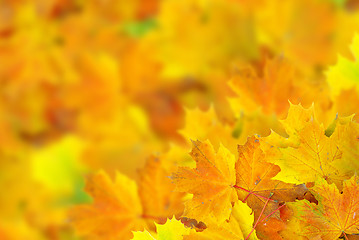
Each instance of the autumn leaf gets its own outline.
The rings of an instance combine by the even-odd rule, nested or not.
[[[353,115],[346,117],[339,117],[338,114],[337,115],[330,125],[329,125],[325,131],[325,135],[328,137],[332,136],[334,132],[340,128],[340,126],[348,124],[353,121]],[[337,137],[339,140],[339,136],[342,134],[338,134],[338,130],[337,133]]]
[[[339,148],[342,152],[342,157],[333,162],[333,166],[334,166],[342,172],[350,176],[359,171],[359,161],[356,160],[359,159],[359,124],[351,119],[353,117],[348,117],[346,118],[341,118],[339,122],[336,125],[335,129],[333,133],[330,137],[336,141]]]
[[[354,113],[358,113],[356,105],[357,106],[359,102],[359,90],[358,86],[359,80],[358,73],[359,75],[359,67],[358,63],[359,51],[359,35],[357,32],[354,36],[353,41],[350,48],[352,55],[355,59],[349,59],[340,55],[339,56],[337,62],[334,66],[330,66],[328,71],[326,73],[327,77],[327,81],[330,88],[330,92],[334,101],[333,110],[339,113],[340,116],[348,116]],[[356,115],[354,120],[358,120],[358,115]]]
[[[191,232],[189,236],[185,236],[184,240],[210,240],[225,239],[242,240],[248,236],[249,240],[257,240],[255,229],[252,233],[252,229],[254,222],[254,216],[252,215],[252,211],[247,204],[239,201],[234,205],[231,216],[229,220],[221,224],[214,222],[207,223],[208,227],[206,229],[200,232]]]
[[[338,96],[333,96],[333,100],[334,104],[332,112],[334,111],[336,113],[340,116],[350,116],[353,114],[355,114],[353,118],[354,120],[358,122],[359,118],[358,112],[358,108],[357,107],[359,103],[359,91],[357,91],[355,87],[350,88],[352,89],[346,90],[342,90],[339,94]],[[350,103],[352,104],[347,104]]]
[[[172,219],[168,219],[164,225],[156,224],[157,232],[157,234],[152,234],[147,231],[141,232],[134,232],[134,237],[131,239],[134,240],[182,240],[184,235],[185,235],[189,234],[190,230],[191,229],[186,228],[181,222],[182,221],[177,220],[173,217]]]
[[[251,30],[252,25],[247,14],[245,9],[238,4],[232,1],[209,0],[205,2],[195,0],[181,1],[181,2],[170,0],[162,3],[159,13],[156,19],[159,27],[145,38],[144,41],[149,41],[155,50],[154,53],[164,66],[163,73],[164,76],[171,79],[186,76],[205,76],[209,77],[217,72],[227,68],[227,64],[237,57],[248,59],[254,59],[258,54],[258,50],[256,44],[255,36]],[[213,80],[204,82],[210,87],[216,82]],[[183,26],[183,19],[192,23],[188,26]],[[175,8],[179,15],[172,15]],[[221,85],[219,81],[217,87],[223,87],[223,80]],[[197,37],[192,33],[197,32]],[[229,36],[228,31],[232,31]],[[215,48],[208,46],[216,46]]]
[[[234,207],[230,219],[221,224],[213,221],[209,223],[207,228],[202,231],[197,232],[188,228],[185,228],[183,224],[175,219],[167,220],[167,222],[163,225],[156,224],[157,229],[157,233],[151,233],[147,231],[141,232],[135,232],[133,240],[142,239],[140,240],[150,239],[148,240],[159,239],[167,240],[171,239],[182,240],[180,239],[189,240],[206,240],[229,239],[236,239],[241,240],[248,236],[246,239],[255,240],[257,239],[255,229],[253,232],[252,229],[254,218],[251,214],[252,210],[248,207],[246,203],[237,202]]]
[[[254,227],[255,218],[252,210],[247,204],[240,201],[237,201],[234,206],[233,209],[232,214],[228,223],[237,226],[239,226],[244,236],[245,237],[250,240],[255,240],[257,239],[256,230]]]
[[[140,178],[139,183],[139,194],[142,204],[144,212],[147,218],[152,218],[160,223],[165,221],[168,218],[174,215],[180,217],[183,212],[184,207],[183,202],[185,194],[183,193],[174,192],[175,185],[172,182],[170,178],[171,172],[164,165],[164,161],[157,157],[151,156],[147,161],[145,166],[139,173]]]
[[[261,37],[261,43],[268,47],[278,55],[283,54],[291,60],[297,66],[308,75],[312,72],[318,72],[318,67],[327,65],[335,61],[338,53],[347,52],[346,46],[350,40],[354,32],[358,30],[358,18],[356,14],[347,14],[350,12],[344,7],[334,7],[340,3],[344,5],[345,1],[318,1],[306,0],[300,1],[290,0],[285,2],[278,0],[265,0],[263,4],[259,4],[260,7],[254,12],[254,16],[258,33]],[[335,37],[331,38],[327,37],[335,32]]]
[[[196,161],[196,168],[181,167],[173,176],[174,181],[176,185],[176,189],[179,191],[193,194],[193,198],[186,202],[184,216],[187,217],[196,219],[205,223],[214,219],[220,223],[228,219],[232,210],[232,205],[238,198],[235,190],[232,185],[235,185],[235,158],[226,148],[221,145],[217,153],[215,151],[209,141],[203,142],[193,141],[193,146],[191,154],[192,158]]]
[[[295,203],[288,203],[281,213],[281,217],[283,221],[284,223],[285,221],[285,226],[280,230],[278,234],[280,235],[282,239],[305,240],[309,239],[305,236],[297,234],[301,231],[302,227],[301,220],[297,217],[297,213],[295,212],[299,209],[290,207],[288,207]]]
[[[327,73],[327,80],[330,86],[331,86],[331,90],[334,96],[338,96],[342,90],[349,90],[353,88],[357,90],[357,84],[359,80],[359,68],[358,64],[359,50],[359,34],[355,34],[351,48],[352,54],[354,55],[355,61],[350,60],[341,56],[340,55],[336,66],[330,67]]]
[[[359,171],[359,115],[353,116],[359,110],[359,34],[359,0],[139,0],[126,1],[92,0],[68,0],[0,1],[0,190],[0,240],[60,240],[67,239],[106,240],[153,239],[164,240],[227,240],[275,240],[290,239],[311,240],[358,239]],[[84,194],[80,177],[87,171],[96,172],[105,169],[87,178],[86,190],[92,201]],[[339,53],[337,65],[329,66]],[[67,216],[67,207],[77,204]],[[194,139],[192,153],[188,154],[191,144],[190,139]],[[355,35],[350,51],[347,43]],[[292,213],[285,216],[288,205]]]
[[[138,195],[136,183],[125,176],[118,173],[114,182],[110,178],[105,172],[102,171],[88,178],[86,186],[86,191],[93,197],[93,204],[89,205],[81,205],[72,210],[70,216],[79,234],[85,236],[90,237],[90,239],[101,239],[105,238],[110,240],[121,239],[129,239],[132,235],[131,230],[142,230],[146,225],[146,223],[142,217],[143,209]]]
[[[232,152],[237,151],[237,145],[246,143],[247,137],[254,134],[267,135],[270,133],[270,128],[274,126],[279,125],[277,119],[274,117],[268,117],[258,111],[248,114],[240,110],[239,110],[235,124],[223,123],[219,118],[215,111],[214,107],[210,107],[206,112],[199,109],[187,109],[185,119],[185,127],[179,131],[186,139],[196,139],[202,141],[209,140],[215,148],[218,148],[221,143]]]
[[[232,126],[222,123],[218,117],[215,111],[214,107],[210,107],[207,111],[203,111],[199,109],[186,109],[185,122],[185,127],[179,132],[187,139],[197,139],[201,141],[210,140],[214,147],[218,148],[221,142],[225,146],[230,149],[235,149],[237,144],[237,140],[232,135]]]
[[[288,100],[295,101],[299,88],[295,86],[295,78],[296,80],[295,68],[285,58],[277,58],[270,60],[266,60],[262,70],[264,74],[258,75],[252,67],[240,69],[238,74],[234,76],[230,83],[233,90],[238,96],[237,98],[232,98],[231,101],[233,105],[248,112],[261,108],[265,114],[270,115],[274,113],[280,116],[287,111],[288,107],[289,107]]]
[[[267,161],[271,158],[275,158],[278,153],[272,149],[265,152],[262,149],[265,143],[256,137],[248,138],[246,145],[238,145],[239,158],[236,163],[236,183],[235,187],[238,191],[239,199],[247,202],[250,207],[255,211],[260,211],[265,207],[264,215],[268,215],[279,207],[279,203],[282,202],[294,201],[295,199],[302,198],[307,190],[305,186],[285,183],[271,178],[275,177],[280,172],[280,168],[277,166]],[[273,215],[278,217],[279,211]]]
[[[164,147],[164,143],[159,141],[158,137],[152,131],[145,112],[141,108],[136,105],[122,103],[117,106],[121,106],[121,113],[117,113],[104,124],[99,124],[95,129],[92,122],[85,121],[82,126],[81,132],[85,135],[89,142],[85,152],[84,162],[93,169],[103,169],[112,174],[117,169],[121,169],[121,172],[132,177],[136,176],[137,169],[145,164],[145,159],[154,152],[161,151]],[[131,161],[119,161],[119,159],[131,159]]]
[[[164,223],[168,217],[175,215],[181,216],[183,212],[183,201],[185,194],[173,191],[175,187],[170,178],[171,164],[165,165],[161,159],[153,156],[147,159],[145,167],[139,171],[139,180],[138,184],[132,180],[117,172],[114,183],[107,174],[103,171],[89,178],[87,183],[86,190],[94,199],[94,204],[79,206],[73,209],[70,214],[76,228],[81,235],[96,237],[100,236],[106,236],[110,239],[121,237],[128,240],[131,235],[131,231],[141,230],[145,227],[153,229],[153,222]],[[105,222],[102,224],[95,224],[99,221]]]
[[[344,186],[342,194],[334,184],[329,184],[323,179],[318,180],[312,190],[311,190],[318,200],[318,205],[310,203],[306,200],[295,202],[291,206],[297,213],[297,215],[303,224],[301,230],[300,234],[309,237],[316,237],[320,236],[322,240],[335,240],[342,236],[343,238],[347,239],[349,234],[359,234],[359,200],[359,180],[357,176],[353,176],[350,180],[344,181]]]
[[[272,131],[270,135],[266,139],[270,144],[276,146],[280,147],[297,146],[299,145],[298,133],[305,127],[305,124],[311,120],[315,119],[314,110],[313,106],[307,109],[304,108],[300,105],[302,104],[294,105],[290,103],[290,105],[286,119],[280,120],[280,124],[281,123],[287,135],[288,136],[284,136]]]
[[[257,235],[259,239],[264,239],[279,240],[283,240],[283,239],[280,234],[280,230],[281,232],[285,227],[287,223],[284,221],[280,219],[275,218],[271,218],[263,221],[259,224],[256,227]],[[284,206],[286,205],[281,205]]]
[[[339,182],[350,177],[347,171],[343,171],[334,165],[342,160],[343,150],[341,147],[340,141],[345,140],[344,136],[336,137],[333,135],[329,137],[326,136],[324,126],[314,121],[310,121],[298,134],[300,145],[296,148],[290,147],[281,149],[283,156],[274,161],[277,164],[281,167],[282,171],[278,174],[277,179],[282,179],[287,182],[297,183],[314,182],[318,176],[332,182]]]

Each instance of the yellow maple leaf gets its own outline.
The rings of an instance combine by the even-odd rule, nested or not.
[[[149,34],[145,41],[150,41],[155,49],[154,53],[159,60],[163,63],[164,67],[162,74],[167,77],[172,78],[176,78],[184,76],[190,76],[199,77],[204,75],[209,76],[219,70],[227,68],[227,64],[232,61],[239,55],[243,58],[248,59],[254,58],[259,54],[255,44],[255,36],[251,30],[251,23],[245,9],[238,4],[230,1],[210,0],[205,1],[199,0],[194,0],[180,1],[170,0],[162,3],[158,16],[157,15],[158,28]],[[183,25],[183,19],[192,23],[187,26]],[[174,8],[179,14],[173,15]],[[212,82],[206,84],[209,85],[214,83]],[[230,36],[227,32],[231,32]]]
[[[302,130],[298,132],[298,136],[300,144],[296,147],[289,147],[280,149],[283,155],[271,161],[280,166],[281,172],[277,175],[276,179],[281,179],[284,181],[294,183],[299,183],[314,182],[319,177],[332,181],[337,182],[347,178],[348,176],[332,164],[342,158],[342,151],[339,147],[337,139],[333,137],[326,137],[324,127],[315,121],[309,121]]]
[[[341,56],[340,55],[336,66],[330,67],[327,73],[327,80],[331,87],[332,93],[337,96],[343,90],[349,90],[354,87],[357,88],[357,84],[359,80],[359,66],[357,61],[359,56],[359,34],[356,34],[353,40],[351,47],[352,53],[354,56],[355,60],[354,62]]]
[[[193,198],[186,202],[184,216],[202,221],[206,223],[211,219],[215,219],[219,222],[222,222],[229,218],[232,209],[232,205],[238,198],[235,190],[233,187],[235,184],[235,158],[225,147],[221,145],[217,153],[215,151],[209,141],[204,142],[194,141],[191,156],[196,162],[196,168],[192,169],[187,167],[180,167],[178,171],[174,174],[173,178],[176,184],[176,189],[179,191],[193,194]]]
[[[330,67],[326,73],[327,77],[327,81],[329,85],[331,94],[333,98],[334,105],[332,109],[340,115],[338,116],[348,116],[354,113],[358,113],[356,107],[359,102],[359,91],[358,87],[359,77],[358,78],[359,70],[358,58],[359,56],[359,34],[355,34],[351,47],[351,51],[354,57],[354,61],[353,61],[342,56],[339,56],[336,65]],[[358,120],[358,116],[356,115],[354,120]],[[348,104],[349,101],[352,104]]]
[[[342,172],[350,176],[354,174],[359,171],[359,161],[356,160],[359,159],[359,124],[351,119],[353,117],[346,117],[348,118],[343,118],[339,120],[332,135],[330,137],[334,139],[337,143],[338,147],[342,152],[342,157],[339,159],[333,162],[333,166],[337,168]]]
[[[213,144],[215,148],[218,148],[221,143],[229,149],[234,150],[237,144],[237,139],[232,136],[232,125],[222,123],[215,112],[214,108],[210,107],[207,111],[201,111],[200,109],[186,110],[185,121],[185,127],[179,132],[184,136],[186,140],[195,139],[202,141],[209,140]]]
[[[258,239],[256,235],[256,231],[252,231],[254,220],[254,216],[251,209],[247,204],[239,201],[234,204],[232,213],[229,220],[221,224],[215,222],[211,222],[207,224],[207,228],[201,232],[191,232],[189,236],[185,236],[184,240],[207,240],[228,239],[243,240],[245,237],[250,236],[246,239],[254,240]]]
[[[340,181],[349,178],[353,173],[353,167],[356,169],[355,163],[351,163],[349,159],[356,156],[354,149],[358,147],[356,138],[358,129],[357,125],[348,118],[341,118],[335,121],[326,129],[316,119],[313,107],[305,109],[298,105],[292,105],[289,111],[287,119],[283,120],[282,123],[289,136],[285,138],[273,132],[266,140],[271,145],[278,146],[283,155],[268,160],[277,165],[282,169],[274,179],[292,183],[299,183],[314,182],[319,176],[331,182],[335,182],[340,185]]]
[[[298,133],[302,130],[307,122],[311,120],[315,119],[314,110],[313,106],[307,109],[303,108],[300,104],[296,105],[290,104],[290,107],[286,119],[280,121],[287,135],[288,136],[283,136],[283,134],[279,134],[274,131],[272,131],[270,135],[266,138],[267,142],[268,142],[272,145],[280,147],[295,146],[299,145]]]
[[[218,148],[221,143],[232,152],[237,152],[237,144],[244,144],[249,136],[254,134],[258,134],[266,136],[270,133],[270,128],[275,125],[278,125],[278,120],[274,117],[268,117],[257,111],[251,114],[247,114],[240,110],[237,116],[236,122],[232,124],[226,122],[222,122],[216,113],[214,107],[210,107],[206,112],[199,109],[187,109],[185,117],[185,127],[179,131],[187,140],[194,139],[204,141],[208,139],[215,148]]]
[[[319,236],[324,240],[335,240],[342,236],[347,239],[347,234],[359,234],[359,204],[358,200],[359,192],[359,180],[357,176],[353,176],[350,180],[344,181],[344,186],[342,194],[334,184],[329,184],[323,179],[318,180],[312,190],[311,190],[318,200],[318,205],[309,202],[305,200],[293,203],[289,206],[294,209],[295,215],[294,217],[298,217],[302,223],[301,230],[299,234],[308,237],[315,237]]]
[[[306,73],[319,72],[316,66],[325,66],[334,62],[338,52],[347,53],[346,46],[352,36],[353,32],[358,30],[358,14],[348,14],[348,10],[344,7],[335,7],[333,3],[339,1],[322,1],[302,0],[304,1],[289,0],[284,2],[279,0],[265,0],[254,13],[254,17],[256,24],[258,34],[259,42],[269,46],[272,51],[278,54],[284,54]],[[282,16],[278,19],[276,16]]]
[[[302,227],[302,225],[300,219],[296,217],[293,217],[293,214],[296,214],[297,209],[293,209],[291,208],[292,211],[289,219],[287,219],[285,226],[285,228],[280,231],[279,234],[282,238],[283,239],[302,240],[307,240],[309,239],[305,236],[297,234],[301,231]],[[288,203],[287,205],[291,206],[292,203]]]
[[[141,239],[146,240],[151,240],[155,239],[162,240],[171,240],[169,239],[178,240],[206,240],[229,239],[244,239],[244,235],[249,237],[246,239],[254,240],[258,239],[256,236],[256,230],[252,231],[252,228],[254,220],[254,216],[251,214],[252,210],[245,203],[237,202],[233,208],[233,211],[229,220],[220,224],[216,222],[210,222],[205,230],[197,232],[186,227],[179,221],[174,218],[169,220],[163,225],[156,224],[157,233],[152,233],[147,231],[141,232],[134,232],[134,236],[133,240]]]
[[[131,176],[135,176],[136,170],[144,165],[146,158],[153,153],[164,150],[165,143],[162,141],[151,131],[146,114],[140,107],[130,104],[121,104],[122,110],[118,112],[109,120],[104,124],[100,124],[94,129],[92,120],[84,118],[84,123],[81,128],[81,133],[86,135],[90,145],[85,150],[85,160],[88,166],[93,169],[103,169],[111,173],[116,169],[121,169],[122,172]],[[131,159],[131,161],[119,161],[119,159]]]
[[[172,219],[168,219],[164,225],[156,224],[157,232],[157,234],[152,234],[147,231],[141,232],[134,232],[134,237],[131,239],[134,240],[182,240],[184,236],[185,235],[189,234],[190,230],[190,229],[186,228],[181,222],[181,221],[177,220],[173,217]]]

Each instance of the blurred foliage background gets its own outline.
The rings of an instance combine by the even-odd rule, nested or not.
[[[224,144],[232,150],[251,134],[269,135],[271,128],[286,135],[278,121],[286,116],[290,101],[308,107],[314,102],[318,118],[328,125],[336,113],[344,117],[357,112],[359,101],[356,81],[345,84],[339,69],[329,71],[337,62],[346,61],[354,65],[349,73],[358,80],[359,72],[355,56],[356,48],[349,48],[359,30],[359,2],[352,0],[117,0],[0,0],[0,235],[0,239],[28,239],[41,240],[76,239],[67,212],[71,206],[92,201],[83,189],[85,176],[102,168],[113,175],[116,170],[135,179],[138,169],[144,166],[145,160],[152,154],[165,154],[173,159],[186,158],[190,139],[210,138],[216,147],[219,143],[218,136],[229,136]]]

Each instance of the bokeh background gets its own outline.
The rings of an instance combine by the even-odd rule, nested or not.
[[[164,154],[173,160],[186,161],[191,139],[210,139],[217,147],[220,141],[233,150],[251,134],[269,135],[271,129],[286,135],[278,121],[286,116],[290,102],[308,107],[314,103],[318,118],[328,126],[336,115],[347,116],[358,111],[359,98],[356,81],[343,85],[342,73],[330,70],[340,61],[348,61],[357,66],[355,55],[359,53],[352,43],[359,42],[359,2],[354,0],[98,0],[0,0],[0,240],[48,240],[77,239],[67,211],[77,204],[88,203],[92,201],[83,189],[86,176],[101,169],[113,175],[117,171],[136,179],[147,158],[152,155]],[[351,73],[358,81],[359,67]],[[231,138],[221,136],[228,134]]]

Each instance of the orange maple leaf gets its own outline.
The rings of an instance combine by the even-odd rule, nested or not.
[[[169,177],[170,170],[166,168],[160,159],[152,156],[148,159],[145,167],[140,172],[139,184],[123,175],[118,172],[114,181],[103,171],[88,178],[86,187],[86,191],[93,197],[94,201],[91,205],[84,205],[75,207],[69,214],[72,219],[75,227],[80,235],[88,236],[92,239],[129,239],[132,235],[131,231],[142,231],[146,226],[154,230],[154,222],[160,223],[164,223],[168,217],[175,215],[179,217],[183,211],[183,193],[174,192],[174,185]]]
[[[239,97],[231,99],[237,106],[250,112],[259,108],[261,108],[264,113],[269,115],[274,113],[278,115],[284,114],[287,110],[289,106],[288,99],[292,101],[296,100],[298,94],[299,88],[295,86],[296,73],[294,68],[285,58],[277,58],[270,60],[266,60],[264,66],[260,66],[264,74],[260,75],[252,68],[247,68],[240,70],[238,74],[234,76],[230,83],[231,88]]]
[[[193,141],[193,146],[191,154],[192,158],[196,161],[196,168],[181,167],[177,173],[175,173],[173,177],[176,184],[176,189],[179,191],[193,194],[193,198],[186,203],[184,216],[202,221],[206,223],[211,219],[215,219],[219,222],[223,222],[228,219],[232,210],[232,204],[239,199],[233,186],[235,183],[235,157],[222,145],[220,146],[217,154],[209,141],[203,143],[199,141]]]
[[[105,172],[102,171],[88,178],[86,190],[94,199],[93,204],[78,206],[70,212],[70,216],[76,229],[80,235],[87,236],[91,239],[106,239],[113,240],[121,238],[122,239],[130,239],[132,235],[131,230],[138,231],[143,229],[146,223],[142,217],[143,211],[139,196],[138,196],[136,183],[125,176],[118,173],[114,182],[110,178]]]
[[[172,182],[169,176],[171,172],[171,166],[166,167],[164,163],[157,157],[151,156],[147,161],[145,166],[139,173],[140,178],[139,183],[139,195],[141,200],[145,215],[144,217],[153,218],[156,222],[160,223],[164,223],[167,219],[174,215],[179,218],[182,215],[184,207],[183,203],[184,193],[174,192],[175,185]]]
[[[308,189],[303,185],[298,185],[285,183],[281,181],[271,179],[274,177],[280,172],[280,168],[278,166],[268,162],[267,159],[275,157],[277,153],[274,148],[264,152],[262,149],[265,143],[254,137],[248,138],[246,145],[238,145],[239,158],[236,164],[236,176],[237,178],[235,187],[238,189],[239,200],[246,201],[251,208],[255,211],[261,211],[265,206],[264,214],[268,215],[279,207],[279,203],[282,202],[293,201],[303,196]],[[277,216],[279,213],[273,215]]]

